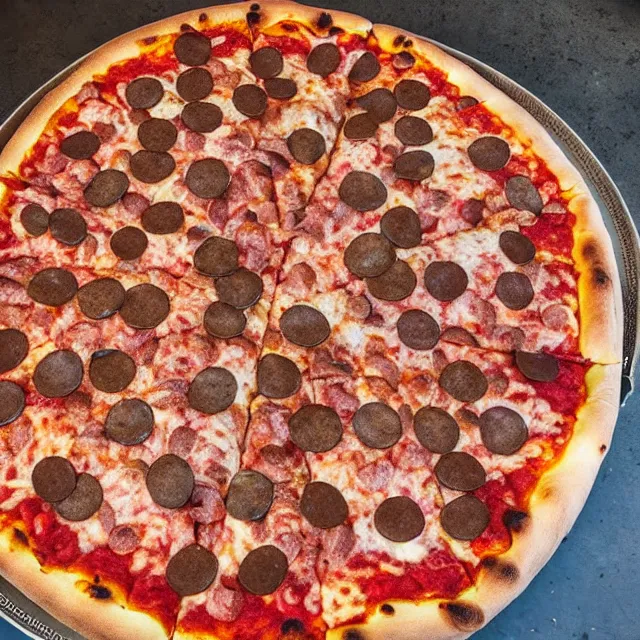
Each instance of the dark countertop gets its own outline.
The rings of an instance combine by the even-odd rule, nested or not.
[[[584,139],[616,181],[636,221],[640,224],[640,172],[637,159],[640,142],[640,6],[639,0],[388,0],[316,0],[329,8],[351,10],[377,22],[385,22],[428,36],[470,54],[508,75],[547,103]],[[587,505],[564,543],[524,594],[473,639],[542,640],[639,640],[640,636],[640,583],[638,534],[640,523],[640,443],[636,419],[640,414],[640,393],[630,398],[620,415],[613,445],[605,460]],[[185,0],[94,0],[90,2],[38,0],[4,0],[0,28],[0,61],[3,70],[0,85],[0,121],[5,119],[21,101],[62,68],[99,45],[127,31],[166,16],[207,4]],[[0,637],[9,640],[25,637],[0,620]]]

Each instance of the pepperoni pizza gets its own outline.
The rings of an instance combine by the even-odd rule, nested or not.
[[[568,531],[582,506],[610,441],[615,421],[621,357],[621,307],[616,263],[600,213],[580,175],[533,118],[464,65],[419,37],[351,15],[269,0],[191,12],[144,27],[98,49],[36,107],[0,154],[0,572],[38,603],[89,638],[276,639],[463,638],[482,626],[525,587]]]

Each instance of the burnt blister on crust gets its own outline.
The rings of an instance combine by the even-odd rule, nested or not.
[[[529,515],[523,511],[512,509],[508,509],[503,515],[503,522],[510,531],[517,533],[521,533],[525,528],[529,519]]]
[[[321,12],[319,16],[317,21],[317,25],[319,29],[326,29],[330,28],[333,24],[333,20],[331,16],[328,12]]]
[[[103,600],[110,599],[112,596],[111,590],[109,588],[102,585],[91,584],[89,587],[89,593],[90,597]]]
[[[516,565],[511,562],[495,557],[484,557],[480,564],[493,576],[499,580],[508,584],[514,584],[519,579],[520,573]]]
[[[484,623],[484,615],[481,609],[477,605],[462,601],[456,601],[454,602],[442,603],[440,606],[448,619],[454,627],[462,631],[470,632],[479,629]]]
[[[355,629],[349,629],[344,632],[342,636],[343,640],[366,640],[366,636],[360,631]]]
[[[13,532],[14,539],[19,543],[26,546],[29,546],[29,541],[27,535],[21,530],[15,527],[14,526]]]

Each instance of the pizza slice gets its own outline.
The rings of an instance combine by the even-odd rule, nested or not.
[[[259,6],[247,16],[253,34],[253,48],[249,65],[259,84],[237,89],[238,94],[253,92],[257,96],[241,109],[260,112],[252,114],[257,148],[265,152],[265,160],[271,168],[276,193],[281,225],[289,229],[296,225],[317,183],[328,167],[330,155],[343,120],[350,91],[348,75],[365,43],[371,24],[365,19],[339,12],[326,13],[291,3],[281,2]]]

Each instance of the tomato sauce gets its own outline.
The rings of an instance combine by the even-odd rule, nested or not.
[[[506,499],[512,493],[503,481],[491,480],[475,491],[474,495],[483,501],[490,510],[490,521],[486,530],[477,538],[470,543],[475,556],[481,557],[503,553],[510,547],[511,541],[510,533],[503,521],[504,513],[512,507],[507,503]]]
[[[159,620],[167,630],[172,629],[178,614],[180,603],[180,598],[171,588],[163,575],[154,575],[148,574],[136,578],[128,598],[128,603],[138,610],[149,613]]]
[[[130,573],[131,555],[121,556],[114,553],[108,548],[98,548],[86,555],[82,555],[74,565],[74,568],[82,570],[93,576],[97,576],[101,579],[106,579],[115,583],[121,587],[128,593],[131,589],[133,583],[133,579]]]
[[[161,75],[168,71],[175,71],[178,67],[178,62],[172,52],[168,52],[160,56],[145,56],[128,60],[121,63],[112,65],[104,76],[96,78],[94,81],[101,92],[115,95],[118,83],[128,82],[138,77],[146,75]]]
[[[279,36],[265,36],[265,42],[266,46],[271,46],[275,48],[284,55],[291,54],[298,54],[306,56],[311,49],[309,41],[305,38],[299,38],[281,35]]]
[[[203,30],[203,34],[212,39],[224,36],[225,38],[224,42],[212,47],[212,56],[217,57],[230,57],[239,49],[251,49],[251,43],[248,36],[237,29],[223,25],[219,25]]]
[[[570,259],[573,248],[573,236],[572,227],[575,222],[575,216],[570,213],[564,214],[542,213],[533,225],[520,227],[520,232],[531,240],[539,251],[543,250],[548,251],[557,256],[562,256]]]
[[[559,374],[554,382],[541,382],[529,381],[536,391],[537,395],[547,401],[553,411],[567,415],[575,415],[578,409],[584,402],[586,395],[586,391],[584,382],[586,373],[588,367],[582,364],[565,360],[559,360]]]

